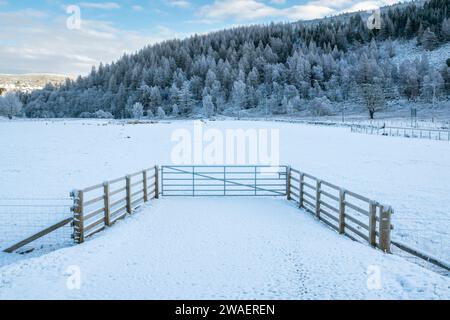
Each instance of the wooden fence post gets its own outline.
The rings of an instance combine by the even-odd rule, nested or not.
[[[159,166],[155,166],[155,199],[159,199]]]
[[[321,186],[322,182],[319,180],[317,180],[316,191],[316,217],[320,219],[320,211],[321,205],[320,207],[321,190]]]
[[[372,247],[376,247],[376,222],[377,204],[373,201],[370,202],[369,211],[369,242]]]
[[[71,196],[73,196],[74,200],[73,213],[74,211],[74,239],[76,243],[80,244],[84,242],[84,210],[83,206],[84,200],[83,201],[84,197],[83,191],[79,190],[77,190],[72,192]]]
[[[105,225],[109,227],[110,225],[111,227],[110,216],[110,191],[109,193],[110,187],[109,182],[104,182],[104,186],[103,184],[104,190],[104,201],[105,219]]]
[[[341,234],[345,234],[345,197],[346,193],[344,189],[342,189],[340,190],[339,199],[339,233]]]
[[[302,173],[300,173],[299,194],[299,207],[302,208],[303,208],[304,204],[304,174]]]
[[[144,198],[144,202],[148,202],[148,195],[147,178],[147,172],[145,169],[143,172],[143,188]]]
[[[132,204],[131,193],[131,176],[127,175],[129,176],[126,176],[126,205],[127,213],[130,214],[132,213],[132,209],[131,202]]]
[[[393,212],[392,208],[391,207],[385,208],[381,205],[380,210],[379,235],[379,246],[381,250],[385,252],[390,253],[391,237],[391,216]]]
[[[286,190],[287,200],[291,201],[291,177],[292,171],[291,173],[291,168],[289,165],[286,169]]]

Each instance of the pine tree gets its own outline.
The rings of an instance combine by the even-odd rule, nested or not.
[[[203,98],[203,115],[208,118],[212,117],[214,114],[214,107],[215,109],[212,99],[213,98],[209,95],[205,95]]]
[[[187,114],[191,114],[193,110],[194,101],[192,97],[192,94],[190,90],[190,85],[189,81],[185,81],[180,91],[179,92],[179,97],[178,99],[181,113],[186,115]]]
[[[246,86],[244,82],[240,80],[234,82],[232,93],[232,99],[233,107],[237,109],[237,110],[241,110],[245,108],[246,104]]]
[[[450,18],[447,18],[442,22],[441,31],[443,38],[444,41],[450,41]]]
[[[436,48],[438,46],[439,42],[437,37],[434,32],[431,31],[429,27],[423,34],[421,38],[421,42],[423,47],[427,50],[432,50]]]
[[[162,107],[158,107],[157,112],[158,116],[160,119],[164,119],[166,116],[166,114],[163,108]]]
[[[129,110],[129,112],[133,119],[140,119],[143,117],[144,113],[144,108],[142,104],[138,102],[134,104],[133,104],[131,108],[131,110]]]

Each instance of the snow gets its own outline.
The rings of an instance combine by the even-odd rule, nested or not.
[[[392,61],[393,63],[398,65],[407,59],[411,61],[418,59],[420,60],[423,55],[426,55],[430,63],[435,69],[440,70],[445,64],[448,57],[448,53],[450,50],[450,43],[446,43],[431,51],[425,51],[420,47],[418,47],[416,41],[397,41],[399,40],[393,42],[395,49],[396,54]],[[381,50],[385,49],[382,44]]]
[[[286,123],[234,121],[206,122],[204,130],[216,128],[222,131],[229,129],[280,129],[280,164],[287,164],[323,179],[386,204],[391,204],[396,211],[392,221],[395,225],[394,237],[446,261],[450,261],[450,204],[447,200],[450,193],[450,144],[446,141],[435,141],[354,134],[347,128],[328,127]],[[0,121],[0,198],[43,197],[68,198],[70,190],[89,186],[155,165],[172,164],[171,152],[174,145],[170,137],[176,129],[185,128],[193,132],[193,123],[189,121],[176,121],[155,123],[129,124],[122,122],[95,120],[25,121]]]
[[[282,199],[189,198],[162,199],[152,203],[117,225],[82,245],[56,251],[42,257],[21,261],[15,264],[0,268],[0,299],[446,299],[450,298],[450,280],[393,255],[387,255],[337,234],[326,227],[309,214],[297,208],[295,204]],[[80,275],[79,289],[71,286],[74,275]]]

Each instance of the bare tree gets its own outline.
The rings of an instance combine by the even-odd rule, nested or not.
[[[15,93],[11,92],[10,92],[0,97],[0,114],[4,115],[11,119],[15,116],[21,113],[22,108],[23,104],[22,103]]]
[[[369,112],[370,119],[374,119],[374,114],[381,111],[385,108],[386,104],[385,98],[383,90],[379,84],[360,84],[360,98]]]

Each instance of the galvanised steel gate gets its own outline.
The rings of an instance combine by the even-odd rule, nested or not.
[[[287,196],[288,183],[287,179],[288,173],[288,166],[162,166],[161,171],[161,189],[162,195],[166,197],[185,196],[191,196],[193,197],[204,196]]]

